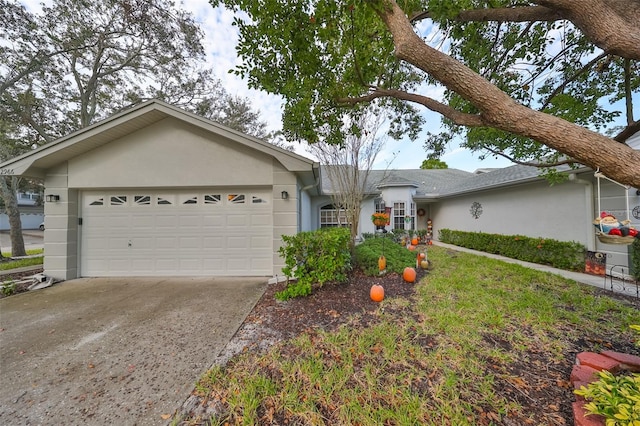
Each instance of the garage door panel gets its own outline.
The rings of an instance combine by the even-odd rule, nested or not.
[[[263,270],[270,267],[273,260],[272,258],[253,258],[251,259],[250,260],[250,265],[251,269],[258,270]]]
[[[154,249],[156,244],[155,238],[151,237],[132,237],[131,240],[132,248],[135,250],[145,250]]]
[[[177,228],[179,223],[176,214],[159,214],[155,216],[155,226],[158,228],[169,228],[173,229]]]
[[[248,250],[249,248],[248,240],[250,240],[246,237],[242,237],[238,236],[239,237],[228,237],[227,240],[227,245],[226,245],[228,249],[244,249]]]
[[[162,236],[164,237],[156,237],[156,248],[159,249],[176,249],[178,246],[178,238],[176,237],[168,237]]]
[[[136,229],[142,229],[149,230],[154,228],[154,216],[146,214],[145,215],[133,214],[130,215],[131,225]]]
[[[152,259],[136,259],[132,261],[132,268],[143,275],[145,275],[153,271],[155,266],[155,261]]]
[[[207,214],[202,217],[202,225],[206,227],[217,228],[223,228],[225,223],[225,216],[217,214],[218,215],[216,215]]]
[[[122,238],[123,237],[111,237],[107,239],[108,243],[108,249],[111,250],[127,250],[128,248],[128,244],[130,239],[126,237]]]
[[[202,244],[202,239],[198,237],[180,237],[179,240],[179,248],[182,249],[193,249],[193,248],[197,249],[201,248]]]
[[[231,215],[227,216],[227,226],[236,227],[246,227],[249,223],[247,216],[243,214],[234,214],[236,215]]]
[[[182,228],[198,228],[202,227],[202,217],[198,215],[180,215],[179,220],[179,226]]]
[[[204,237],[203,240],[203,248],[208,249],[224,249],[225,247],[225,238],[221,236],[217,236],[215,237]]]
[[[218,275],[271,275],[273,258],[272,209],[269,203],[271,190],[257,191],[255,196],[248,191],[235,189],[227,191],[214,190],[198,192],[192,191],[173,191],[164,189],[159,191],[129,192],[123,190],[105,191],[87,191],[83,193],[81,240],[81,275],[86,276]],[[262,203],[236,202],[239,198],[229,199],[227,194],[244,194],[245,201],[260,198]],[[101,205],[91,205],[95,200],[107,200]]]
[[[154,270],[158,272],[162,272],[166,273],[171,272],[178,270],[178,261],[174,258],[159,258],[154,260]]]

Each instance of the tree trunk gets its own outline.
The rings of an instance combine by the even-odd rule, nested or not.
[[[9,218],[11,245],[11,253],[12,257],[19,256],[25,256],[26,252],[24,242],[22,231],[22,227],[20,215],[18,208],[16,191],[13,189],[18,187],[18,177],[5,177],[0,179],[1,192],[5,202],[5,211]]]

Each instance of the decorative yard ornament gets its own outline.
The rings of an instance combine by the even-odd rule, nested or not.
[[[381,302],[384,298],[384,288],[380,285],[376,285],[371,286],[370,293],[370,297],[372,301],[377,302]]]
[[[594,175],[597,179],[598,210],[601,215],[592,222],[597,229],[596,235],[601,243],[608,244],[622,244],[627,245],[632,244],[635,238],[640,238],[640,233],[632,226],[630,226],[629,211],[629,186],[621,184],[607,177],[597,169]],[[600,181],[601,177],[615,184],[624,188],[626,204],[626,215],[627,219],[620,221],[612,214],[601,210],[600,199],[601,201]]]
[[[384,255],[381,255],[378,260],[378,265],[380,273],[386,269],[386,259]]]
[[[417,274],[415,269],[411,267],[406,267],[403,272],[403,280],[409,283],[414,283],[416,280]]]
[[[482,205],[478,202],[473,202],[470,208],[470,211],[471,215],[474,219],[478,219],[483,212],[483,210]]]

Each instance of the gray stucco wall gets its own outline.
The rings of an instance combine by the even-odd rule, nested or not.
[[[480,192],[443,200],[430,206],[434,229],[434,237],[438,239],[438,230],[445,228],[456,230],[503,234],[509,235],[516,234],[536,237],[551,238],[562,241],[577,241],[589,246],[593,246],[594,232],[590,223],[592,219],[592,202],[590,194],[591,188],[588,182],[567,181],[550,187],[546,182],[531,183],[512,187]],[[481,203],[483,212],[476,220],[471,216],[470,209],[473,202]]]
[[[77,157],[69,161],[69,187],[78,188],[141,187],[187,187],[191,186],[272,185],[274,181],[271,157],[216,136],[174,118],[167,118],[157,123]]]

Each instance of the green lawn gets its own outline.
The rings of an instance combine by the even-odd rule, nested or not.
[[[206,373],[195,386],[200,397],[219,400],[229,410],[226,416],[210,419],[213,424],[318,424],[481,425],[502,424],[508,417],[512,424],[565,424],[558,411],[570,403],[574,396],[566,382],[576,350],[581,345],[592,345],[591,351],[606,348],[612,338],[628,344],[635,338],[628,325],[640,323],[640,314],[636,308],[610,298],[596,295],[591,288],[548,274],[487,258],[434,247],[429,249],[429,258],[436,267],[418,285],[416,298],[388,298],[379,306],[376,321],[363,326],[356,318],[336,332],[308,332],[293,340],[282,342],[264,353],[246,352],[234,358],[225,367],[215,367]],[[552,391],[560,392],[560,401],[536,400],[536,395]]]
[[[40,256],[41,257],[30,258],[24,259],[12,260],[4,262],[0,262],[0,270],[9,270],[28,266],[37,265],[42,265],[44,257]],[[34,249],[30,250],[27,250],[27,255],[32,255],[43,254],[43,249]],[[6,257],[11,257],[11,252],[2,254]]]

